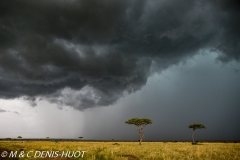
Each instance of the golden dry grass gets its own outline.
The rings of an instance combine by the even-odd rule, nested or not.
[[[10,151],[24,151],[25,153],[29,151],[78,151],[87,151],[83,158],[79,158],[77,159],[98,160],[128,160],[138,160],[136,159],[145,160],[209,160],[240,160],[240,143],[200,143],[197,145],[193,145],[189,142],[179,142],[175,143],[171,142],[143,142],[141,146],[136,142],[62,142],[56,143],[53,141],[0,141],[0,153],[4,149]],[[25,157],[23,159],[30,159]]]

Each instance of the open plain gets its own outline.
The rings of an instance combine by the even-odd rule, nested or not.
[[[10,155],[11,150],[14,154],[17,150],[17,154],[15,157],[11,157],[11,159],[68,159],[98,160],[155,160],[221,160],[236,160],[240,159],[240,143],[207,143],[203,142],[193,146],[190,142],[144,142],[140,145],[136,142],[100,142],[78,141],[0,141],[0,154],[6,150]],[[75,158],[73,153],[79,151]],[[21,152],[24,153],[24,156],[20,157],[19,156]],[[34,157],[35,152],[39,153]],[[38,154],[43,152],[43,156]],[[57,152],[60,156],[55,156]],[[63,153],[64,151],[64,155],[60,155]],[[1,156],[0,159],[4,159]],[[27,153],[29,153],[28,158]],[[45,153],[48,152],[48,155]]]

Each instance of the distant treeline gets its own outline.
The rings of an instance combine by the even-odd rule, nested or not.
[[[39,138],[27,139],[21,138],[23,139],[9,138],[3,138],[1,139],[0,140],[1,141],[7,141],[5,140],[12,141],[51,141],[55,142],[58,141],[58,142],[62,141],[66,141],[79,142],[79,141],[84,142],[137,142],[140,140],[113,140],[115,139],[109,140],[96,140],[88,139],[90,140],[84,139],[85,140],[75,139],[66,139],[50,138]],[[209,141],[203,140],[205,141],[197,141],[195,142],[202,143],[206,142],[209,143],[240,143],[240,141],[223,141],[219,140],[215,141]],[[173,143],[180,142],[192,142],[190,141],[168,141],[160,140],[157,140],[153,141],[144,141],[147,142],[165,142],[165,143],[169,142]]]

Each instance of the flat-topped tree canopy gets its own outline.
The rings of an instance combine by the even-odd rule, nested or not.
[[[133,118],[128,120],[124,123],[131,124],[138,126],[144,126],[150,124],[152,124],[152,121],[150,119],[144,118]]]
[[[198,129],[205,129],[206,127],[202,124],[190,124],[188,128],[192,128],[193,130]]]

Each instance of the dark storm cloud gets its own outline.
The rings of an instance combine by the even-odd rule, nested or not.
[[[141,88],[146,82],[151,72],[160,71],[193,55],[200,49],[210,49],[220,53],[219,60],[224,62],[234,59],[239,60],[239,11],[237,7],[238,1],[195,1],[189,0],[184,2],[175,0],[169,1],[135,1],[120,0],[114,1],[100,0],[72,0],[68,1],[62,0],[24,0],[20,1],[10,0],[2,0],[0,6],[0,98],[14,98],[24,96],[35,106],[34,98],[38,96],[47,97],[51,102],[73,106],[78,109],[110,105],[117,101],[125,92],[133,92]]]
[[[221,26],[220,37],[220,43],[218,47],[216,48],[220,51],[224,54],[218,57],[220,58],[217,58],[223,62],[227,62],[233,59],[235,59],[239,61],[240,57],[240,30],[238,29],[240,25],[240,12],[239,8],[240,4],[240,1],[236,0],[231,0],[233,1],[213,1],[213,5],[217,6],[215,10],[217,18],[217,23]]]

